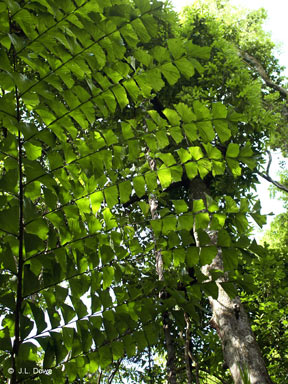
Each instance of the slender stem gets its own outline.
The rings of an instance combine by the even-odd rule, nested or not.
[[[119,371],[121,363],[123,359],[122,358],[118,360],[116,364],[116,366],[114,370],[111,374],[108,379],[108,384],[112,384],[114,378],[118,371]]]
[[[101,382],[102,375],[102,371],[101,370],[98,378],[97,383],[98,384],[102,383]]]
[[[23,299],[22,294],[23,267],[24,263],[23,251],[24,235],[24,197],[23,174],[23,142],[21,137],[20,124],[21,119],[20,102],[20,97],[18,87],[15,86],[16,114],[18,134],[17,141],[18,139],[18,159],[19,187],[19,211],[18,234],[18,242],[19,246],[18,251],[18,259],[17,282],[15,313],[15,323],[14,340],[11,355],[12,353],[12,365],[13,371],[11,379],[11,384],[16,384],[17,380],[17,373],[16,360],[21,342],[20,331],[20,319],[22,303]],[[14,45],[12,49],[13,55],[13,66],[14,72],[17,72],[17,62],[15,46]],[[11,15],[10,17],[10,33],[12,30]]]
[[[190,337],[191,339],[190,330],[190,320],[189,316],[185,311],[184,313],[184,317],[186,325],[185,336],[185,358],[186,368],[187,384],[192,384],[192,375],[191,368],[192,362],[190,358],[189,351],[190,353]]]
[[[24,206],[23,176],[23,170],[22,168],[23,164],[22,153],[23,149],[22,147],[23,143],[22,142],[20,129],[18,127],[18,160],[19,182],[19,216],[18,239],[19,243],[18,258],[17,286],[17,292],[15,312],[15,337],[12,352],[12,366],[14,370],[12,377],[11,383],[14,384],[16,383],[16,357],[18,353],[21,341],[20,336],[20,318],[22,302],[23,301],[22,292],[23,265],[24,263],[23,251],[24,231],[24,214],[23,210]],[[17,120],[19,124],[21,118],[20,111],[20,103],[18,91],[17,86],[15,89],[16,102],[17,114]]]

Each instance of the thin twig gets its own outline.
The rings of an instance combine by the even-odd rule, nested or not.
[[[114,377],[119,370],[120,368],[121,363],[123,359],[124,358],[122,358],[118,360],[116,364],[116,366],[114,370],[111,374],[108,379],[108,384],[112,384],[112,382],[114,378]]]
[[[192,384],[192,369],[191,371],[192,364],[192,360],[190,356],[190,341],[191,337],[190,332],[190,320],[189,316],[185,311],[184,313],[184,318],[186,323],[185,342],[185,356],[186,370],[187,382],[188,384]],[[196,377],[196,381],[197,383],[197,379]]]
[[[272,156],[270,152],[270,151],[266,150],[268,151],[266,151],[269,157],[268,166],[267,164],[266,174],[265,174],[261,172],[257,171],[257,174],[266,180],[270,182],[274,185],[279,189],[284,191],[288,193],[288,187],[282,184],[277,181],[274,180],[270,177],[269,172],[272,161]]]
[[[98,378],[97,383],[98,384],[100,384],[101,383],[102,371],[101,370]]]
[[[266,174],[269,175],[270,168],[272,161],[272,157],[271,152],[267,150],[268,151],[266,151],[269,157],[268,166],[267,164]]]

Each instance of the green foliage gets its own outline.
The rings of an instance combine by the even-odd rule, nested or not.
[[[253,199],[248,192],[255,182],[254,168],[262,158],[266,132],[274,122],[272,112],[263,104],[261,86],[237,55],[232,44],[210,30],[216,27],[214,21],[198,31],[206,40],[186,38],[190,21],[181,29],[174,13],[160,1],[68,0],[58,5],[50,0],[30,1],[0,1],[0,64],[1,176],[0,247],[0,306],[3,314],[0,335],[2,379],[11,378],[12,383],[31,380],[42,383],[92,382],[101,371],[116,369],[123,359],[139,360],[157,346],[159,355],[163,352],[163,314],[169,311],[174,340],[184,328],[184,312],[190,315],[197,338],[201,363],[205,369],[208,359],[203,350],[213,338],[210,334],[201,339],[199,330],[203,314],[203,302],[207,296],[217,297],[216,281],[206,282],[200,268],[212,261],[219,247],[223,248],[225,270],[235,279],[239,256],[246,252],[259,253],[259,248],[247,238],[248,214]],[[189,193],[189,181],[203,181],[210,189],[206,199],[193,199]],[[155,253],[161,250],[164,265],[164,279],[159,282],[155,267]],[[207,232],[208,228],[219,231],[218,246],[212,244]],[[179,368],[183,362],[184,340],[177,342]],[[163,373],[160,368],[149,366],[156,383]],[[153,196],[158,201],[157,214],[150,212],[149,202]],[[253,207],[250,215],[260,223],[259,207]],[[200,246],[195,245],[193,226],[198,235]],[[217,362],[210,367],[212,373],[218,369]],[[134,377],[148,381],[147,375]],[[157,97],[164,108],[157,108]],[[167,297],[161,298],[162,291],[168,292]],[[28,374],[18,371],[27,367]]]
[[[272,379],[276,382],[281,384],[286,382],[288,377],[287,364],[287,345],[288,341],[287,324],[287,294],[288,290],[287,277],[287,254],[288,249],[287,224],[287,212],[277,216],[271,224],[270,229],[266,232],[262,241],[266,243],[266,253],[260,258],[254,258],[246,263],[246,268],[250,274],[254,277],[254,283],[257,289],[252,293],[246,293],[242,298],[251,314],[252,328],[256,335],[257,341],[263,352],[263,356]]]

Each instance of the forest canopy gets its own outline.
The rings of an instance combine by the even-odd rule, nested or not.
[[[1,310],[0,349],[0,376],[3,383],[188,383],[283,384],[287,382],[287,250],[287,213],[277,219],[264,244],[259,245],[251,235],[251,220],[261,227],[266,221],[255,191],[261,176],[286,193],[288,185],[284,171],[279,182],[272,180],[265,164],[266,152],[278,147],[287,155],[287,90],[270,36],[262,30],[265,10],[231,13],[227,1],[197,1],[179,17],[168,2],[152,0],[0,0],[0,306]]]

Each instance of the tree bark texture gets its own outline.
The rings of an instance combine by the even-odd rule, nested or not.
[[[244,376],[249,378],[251,384],[273,384],[266,369],[259,347],[252,332],[248,317],[243,306],[240,301],[239,296],[231,299],[220,284],[227,281],[227,275],[224,275],[217,279],[216,283],[218,287],[218,296],[217,300],[209,297],[212,312],[211,325],[216,330],[222,345],[223,357],[230,371],[235,384],[246,384]],[[194,179],[190,184],[190,195],[193,200],[201,199],[205,202],[206,199],[205,194],[210,193],[203,181],[199,179]],[[202,273],[207,276],[207,280],[212,280],[211,271],[216,270],[224,271],[221,249],[218,249],[217,255],[210,265],[206,265],[202,267]],[[217,231],[208,231],[209,236],[213,245],[217,245]],[[195,237],[196,245],[200,246],[195,230]]]

